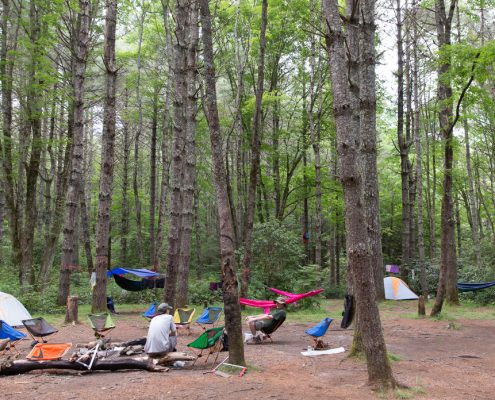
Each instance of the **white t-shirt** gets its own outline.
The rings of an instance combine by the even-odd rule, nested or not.
[[[159,353],[171,351],[170,340],[169,336],[170,332],[176,332],[176,327],[173,321],[172,315],[167,314],[164,314],[153,317],[151,321],[148,332],[147,339],[144,349],[146,353]]]

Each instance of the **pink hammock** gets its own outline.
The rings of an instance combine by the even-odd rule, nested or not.
[[[322,292],[324,289],[319,289],[315,290],[305,293],[299,294],[295,294],[283,291],[273,288],[268,288],[273,292],[286,297],[286,304],[290,304],[298,301],[306,297],[314,296]],[[275,308],[277,304],[273,301],[269,300],[255,300],[243,298],[240,298],[240,304],[245,305],[252,307],[264,308],[264,313],[268,314],[271,308]]]

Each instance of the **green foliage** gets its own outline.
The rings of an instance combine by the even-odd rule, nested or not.
[[[209,290],[209,281],[217,281],[217,278],[211,277],[210,279],[206,278],[199,280],[189,282],[189,300],[190,304],[201,305],[210,305],[216,303],[222,302],[222,295],[220,290],[214,291]]]
[[[304,258],[304,253],[301,241],[298,235],[286,225],[274,220],[263,224],[261,223],[255,224],[253,232],[252,280],[261,282],[266,288],[271,287],[275,287],[283,290],[294,291],[294,285],[299,277],[299,267]]]

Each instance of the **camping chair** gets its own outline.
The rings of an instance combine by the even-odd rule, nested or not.
[[[25,320],[22,320],[22,322],[25,327],[30,335],[36,343],[44,343],[48,342],[43,338],[59,331],[45,321],[41,316],[37,318]]]
[[[196,321],[199,325],[201,325],[203,329],[207,329],[202,325],[210,325],[214,326],[220,317],[221,313],[223,312],[223,308],[219,307],[206,307],[206,308],[201,315]]]
[[[2,346],[0,346],[0,355],[5,353],[7,351],[15,351],[16,355],[20,354],[15,347],[16,343],[25,338],[27,338],[25,334],[15,329],[8,324],[4,321],[0,319],[0,340],[2,340]]]
[[[286,318],[284,317],[285,318],[281,318],[274,326],[270,327],[263,328],[260,330],[264,335],[263,340],[269,339],[271,343],[272,342],[273,342],[271,335],[272,334],[282,325]]]
[[[72,343],[52,344],[38,343],[33,347],[29,353],[26,358],[32,361],[45,361],[58,360],[62,358],[68,351],[72,347]]]
[[[222,346],[222,341],[220,340],[224,333],[224,327],[215,327],[207,330],[203,333],[195,340],[187,345],[188,347],[200,350],[200,354],[196,357],[202,357],[203,350],[209,349],[208,355],[205,361],[205,365],[206,364],[210,355],[216,352],[217,354],[214,361],[214,365],[217,362],[218,356]],[[195,363],[197,359],[196,359],[193,364]]]
[[[156,309],[157,305],[154,301],[150,306],[143,314],[143,315],[145,318],[150,319],[154,317],[156,313]]]
[[[187,329],[189,334],[190,334],[190,328],[193,316],[194,316],[195,312],[195,308],[178,308],[175,312],[173,317],[173,321],[178,328],[182,328]]]
[[[107,333],[116,327],[112,319],[110,314],[106,313],[100,313],[98,314],[89,314],[88,317],[90,324],[91,328],[94,330],[95,336],[98,339],[105,337],[103,333]]]
[[[309,335],[313,338],[314,342],[314,350],[323,349],[328,348],[328,344],[324,343],[322,338],[327,331],[332,321],[332,318],[326,317],[316,325],[309,329],[304,332]]]

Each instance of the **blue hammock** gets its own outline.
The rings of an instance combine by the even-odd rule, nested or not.
[[[491,281],[493,282],[475,283],[459,283],[458,282],[457,287],[461,292],[474,291],[484,289],[494,286],[495,286],[495,281]]]
[[[4,321],[0,319],[0,339],[9,339],[13,341],[17,341],[27,337],[26,336],[25,334],[15,329]]]

